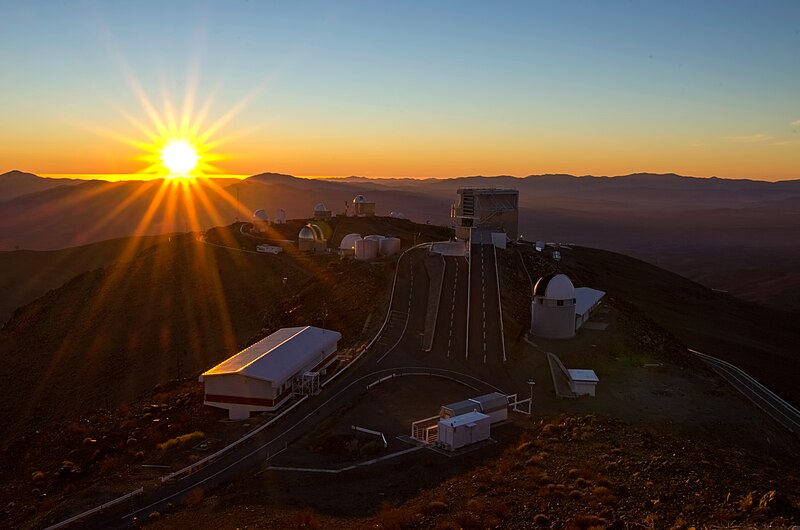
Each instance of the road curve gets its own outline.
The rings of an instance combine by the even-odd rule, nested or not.
[[[704,353],[689,348],[688,350],[712,367],[712,369],[724,378],[736,389],[766,413],[790,431],[796,434],[800,434],[800,413],[797,409],[760,383],[748,374],[731,363]]]

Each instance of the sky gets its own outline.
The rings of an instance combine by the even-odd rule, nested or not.
[[[236,175],[277,172],[301,176],[438,177],[559,173],[607,175],[649,172],[771,180],[800,179],[800,1],[562,1],[483,2],[471,1],[168,1],[0,1],[0,172],[16,169],[45,175],[78,174],[126,175],[149,170],[161,123],[169,124],[170,107],[176,122],[195,126],[210,165],[205,172]]]

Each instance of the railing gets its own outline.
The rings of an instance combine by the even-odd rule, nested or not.
[[[437,415],[412,422],[411,438],[428,444],[435,443],[438,438],[438,422],[441,418]]]
[[[144,490],[142,486],[136,490],[117,498],[102,504],[82,513],[69,518],[54,525],[49,526],[44,530],[54,530],[67,527],[75,523],[81,522],[83,520],[94,515],[119,504],[135,496],[142,494]]]

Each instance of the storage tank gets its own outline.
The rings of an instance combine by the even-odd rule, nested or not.
[[[384,236],[380,235],[376,235],[372,234],[374,235],[368,235],[364,237],[364,239],[369,240],[376,241],[378,244],[380,250],[380,241],[384,239]]]
[[[285,224],[286,220],[286,213],[284,209],[279,209],[276,211],[275,222],[277,224]]]
[[[401,242],[399,238],[393,237],[385,237],[379,242],[380,250],[380,255],[388,257],[393,256],[399,253],[401,248]]]
[[[374,240],[364,239],[355,240],[355,259],[366,260],[376,259],[378,252],[378,242]]]

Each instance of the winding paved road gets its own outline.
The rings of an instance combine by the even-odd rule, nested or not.
[[[712,367],[718,374],[724,378],[735,388],[770,416],[790,431],[796,434],[800,434],[800,411],[774,393],[745,372],[729,362],[689,348],[689,351],[697,356]]]

